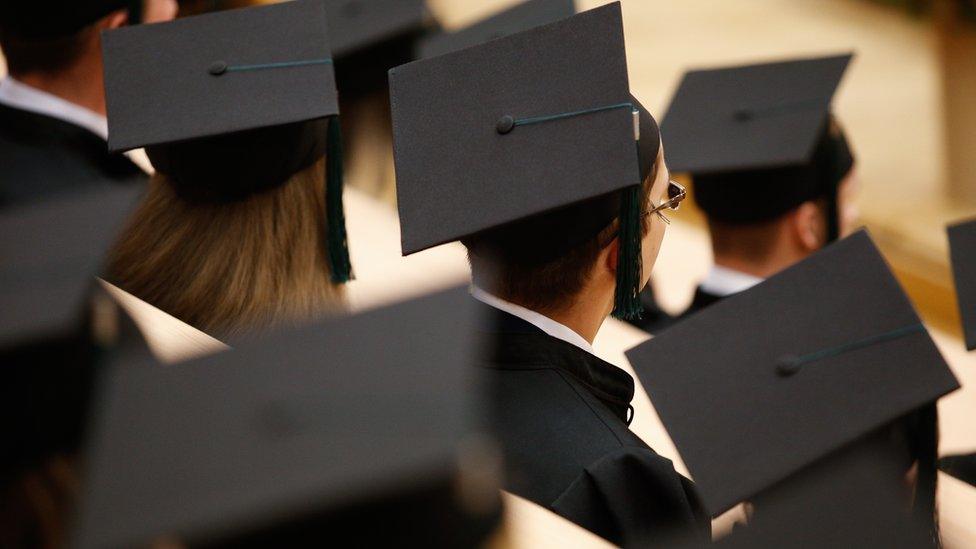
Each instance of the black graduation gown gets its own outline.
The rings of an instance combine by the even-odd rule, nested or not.
[[[648,284],[640,294],[640,299],[643,309],[642,318],[627,320],[627,322],[649,333],[654,334],[662,331],[673,324],[677,319],[660,308],[656,301],[656,298],[652,287]]]
[[[700,285],[696,289],[693,299],[690,305],[685,311],[680,314],[678,318],[682,319],[698,312],[718,302],[728,296],[723,296],[707,292]]]
[[[688,308],[677,316],[672,316],[660,309],[652,292],[648,286],[641,294],[641,300],[644,310],[643,318],[627,321],[633,325],[649,333],[654,334],[660,333],[677,322],[700,311],[721,300],[724,296],[710,293],[705,291],[699,285],[696,289],[692,302]]]
[[[105,140],[86,129],[56,118],[0,104],[0,208],[43,199],[59,193],[115,184],[131,184],[144,182],[149,178],[141,169],[123,154],[109,154]]]
[[[491,429],[503,446],[506,463],[506,489],[548,509],[614,543],[626,546],[664,545],[678,541],[707,543],[710,538],[710,522],[691,481],[676,472],[671,461],[658,455],[627,428],[635,382],[628,373],[568,343],[551,337],[527,322],[492,308],[490,335],[492,344],[483,361],[489,389]]]
[[[953,455],[943,457],[939,460],[938,465],[939,469],[976,487],[976,453],[967,454]]]

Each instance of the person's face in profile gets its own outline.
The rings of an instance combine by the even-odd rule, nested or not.
[[[658,255],[668,224],[660,215],[668,215],[668,210],[666,209],[659,214],[653,214],[646,220],[651,226],[641,241],[642,264],[642,287],[647,284],[650,278],[652,269]],[[668,199],[667,191],[670,179],[670,173],[666,165],[664,154],[664,146],[662,141],[656,161],[656,172],[649,196],[649,204],[645,206],[650,209]]]

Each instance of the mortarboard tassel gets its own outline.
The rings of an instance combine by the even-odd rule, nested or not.
[[[640,301],[641,266],[641,210],[640,205],[641,187],[637,184],[622,191],[618,236],[618,254],[616,280],[615,302],[612,316],[622,320],[639,319],[644,311]]]
[[[326,192],[325,197],[327,221],[327,242],[332,282],[337,283],[344,283],[349,281],[352,277],[350,260],[348,250],[344,210],[342,198],[343,188],[343,157],[341,127],[338,116],[331,116],[328,123],[326,173]]]

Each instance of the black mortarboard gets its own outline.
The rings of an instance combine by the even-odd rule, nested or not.
[[[729,223],[751,223],[772,219],[809,200],[824,198],[830,202],[829,218],[832,241],[837,236],[836,187],[853,166],[853,159],[843,134],[830,115],[831,99],[853,55],[848,55],[692,71],[685,74],[662,123],[662,131],[668,140],[668,166],[674,172],[689,172],[693,175],[695,200],[710,218]]]
[[[406,540],[426,546],[470,546],[495,522],[498,502],[497,449],[481,432],[476,375],[477,309],[465,288],[459,288],[347,318],[328,321],[239,346],[234,350],[167,369],[120,363],[107,378],[88,456],[87,492],[82,505],[78,543],[81,548],[134,546],[164,537],[204,546],[256,545],[313,546],[350,543],[363,546],[401,544]]]
[[[428,16],[426,0],[326,0],[326,8],[329,15],[332,48],[336,58],[340,59],[389,40],[406,35],[415,35],[423,29]]]
[[[103,258],[135,201],[136,193],[127,188],[61,198],[26,209],[9,210],[0,215],[0,315],[0,362],[3,366],[3,381],[0,385],[0,430],[4,437],[0,459],[0,483],[53,452],[69,451],[78,444],[96,362],[106,348],[117,345],[121,314],[111,301],[95,287],[95,278],[101,271]]]
[[[343,93],[343,98],[379,87],[385,87],[387,70],[412,60],[417,39],[429,30],[431,18],[424,0],[324,0],[332,55],[335,62],[338,84]],[[224,10],[275,2],[281,0],[187,0],[181,3],[181,15]]]
[[[804,469],[752,501],[753,511],[747,527],[734,529],[731,535],[717,544],[721,547],[746,548],[769,548],[850,547],[888,549],[934,547],[928,537],[925,524],[908,513],[905,502],[911,499],[911,490],[905,481],[905,463],[891,454],[886,432],[877,432],[863,443],[844,448]]]
[[[310,166],[326,155],[326,195],[328,246],[334,281],[347,281],[350,273],[342,201],[342,159],[337,98],[323,0],[303,0],[190,17],[171,22],[107,31],[103,38],[110,149],[116,151],[144,147],[155,168],[166,175],[181,195],[190,200],[232,201],[285,183],[294,174]]]
[[[418,57],[423,58],[435,56],[477,45],[518,32],[527,30],[571,16],[576,13],[575,0],[527,0],[509,9],[493,15],[470,26],[457,31],[437,33],[423,39],[418,46]]]
[[[950,250],[952,267],[957,297],[957,301],[967,348],[969,350],[976,349],[976,219],[951,225],[947,228]]]
[[[628,351],[628,356],[691,473],[709,512],[715,515],[770,488],[827,455],[920,408],[925,407],[959,386],[909,301],[867,233],[862,231],[834,244],[747,291],[737,294],[674,326],[648,342]]]
[[[386,90],[388,70],[413,60],[417,40],[432,27],[436,26],[428,11],[425,0],[326,0],[331,36],[339,84],[344,100],[372,90]]]
[[[654,119],[630,96],[620,4],[614,3],[554,23],[452,53],[398,67],[390,72],[398,203],[402,233],[402,252],[409,254],[450,241],[474,238],[508,240],[505,232],[515,233],[526,258],[550,260],[593,237],[620,216],[620,254],[615,315],[630,316],[639,312],[641,183],[653,168],[661,141]],[[635,143],[635,116],[640,116],[640,139]]]
[[[129,19],[132,23],[141,21],[142,4],[143,0],[4,0],[0,5],[0,30],[24,39],[47,39],[68,36],[92,24],[113,11],[125,9],[129,10]]]

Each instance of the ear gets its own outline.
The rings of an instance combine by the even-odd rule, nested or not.
[[[101,30],[106,30],[115,29],[124,26],[128,23],[128,14],[127,10],[117,10],[104,17],[99,24]]]
[[[823,244],[825,231],[824,222],[820,209],[813,201],[807,201],[800,205],[791,215],[792,219],[793,232],[796,238],[797,243],[807,252],[811,253],[821,248]]]
[[[605,266],[606,270],[614,277],[616,276],[618,261],[618,255],[619,239],[615,237],[601,252],[599,264]]]

